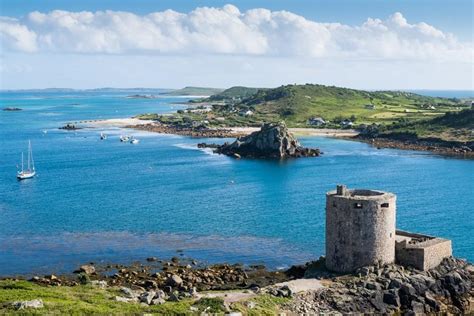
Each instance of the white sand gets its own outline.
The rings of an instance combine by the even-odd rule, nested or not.
[[[339,137],[349,137],[356,136],[359,134],[357,131],[350,129],[346,130],[334,129],[328,129],[306,128],[289,128],[290,132],[297,136],[316,136]],[[229,129],[233,130],[232,131],[240,133],[246,133],[250,134],[251,133],[259,130],[259,128],[253,127],[234,127]]]
[[[289,131],[297,136],[316,136],[339,137],[348,137],[357,136],[358,132],[350,129],[346,130],[334,129],[301,128],[290,128]],[[148,124],[152,124],[152,121],[148,120],[142,120],[135,118],[121,118],[117,119],[95,120],[75,122],[80,124],[84,124],[91,127],[124,127],[128,125]],[[241,133],[248,134],[259,130],[261,128],[255,127],[233,127],[229,129],[237,133]]]
[[[94,120],[88,121],[81,121],[78,123],[82,124],[86,124],[87,126],[94,127],[124,127],[128,125],[149,124],[153,122],[149,120],[142,120],[135,118],[120,118],[118,119]]]

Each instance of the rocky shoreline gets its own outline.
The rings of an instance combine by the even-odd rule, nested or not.
[[[379,149],[384,148],[388,148],[405,150],[426,151],[446,155],[456,156],[457,157],[474,158],[474,150],[469,146],[450,143],[432,140],[404,140],[378,137],[376,138],[369,138],[362,136],[357,136],[355,137],[347,137],[346,139],[358,141],[367,143]]]
[[[88,285],[93,288],[112,289],[115,294],[108,299],[117,303],[136,304],[143,306],[153,306],[182,301],[198,302],[204,298],[221,297],[226,309],[230,312],[240,306],[259,309],[254,300],[261,295],[278,298],[285,298],[278,307],[279,312],[290,314],[313,314],[326,313],[337,314],[360,313],[416,315],[438,313],[467,314],[474,312],[474,267],[462,259],[446,258],[438,267],[424,272],[394,264],[377,265],[360,268],[355,273],[340,275],[326,270],[324,258],[298,266],[293,266],[285,271],[271,271],[262,266],[246,266],[239,264],[227,264],[205,265],[190,258],[176,257],[166,260],[151,257],[141,262],[137,262],[131,265],[108,264],[102,265],[92,263],[83,265],[73,274],[59,276],[53,275],[32,277],[29,281],[40,286],[66,288]],[[43,308],[43,304],[48,305],[47,297],[39,297],[31,301],[4,302],[3,309]],[[9,290],[0,287],[0,292]],[[190,315],[197,311],[191,308]]]
[[[239,137],[247,135],[247,133],[241,132],[237,132],[230,129],[221,128],[217,129],[205,128],[198,128],[186,127],[156,123],[149,123],[147,124],[128,125],[124,128],[129,128],[151,132],[166,134],[172,134],[177,135],[194,137],[211,138],[230,138]]]
[[[429,140],[409,139],[402,139],[383,137],[369,137],[366,135],[360,134],[356,136],[338,135],[334,133],[325,135],[330,137],[335,136],[339,138],[367,143],[378,148],[388,148],[404,150],[426,151],[456,157],[461,157],[470,159],[474,158],[474,150],[472,145],[457,144],[450,142],[438,141],[434,139]],[[235,138],[247,136],[251,133],[243,128],[241,129],[224,128],[186,127],[182,126],[153,122],[133,125],[126,125],[123,127],[133,129],[166,134],[170,134],[194,137],[199,138]],[[218,147],[211,144],[204,144],[203,142],[202,147],[208,147],[216,149]]]

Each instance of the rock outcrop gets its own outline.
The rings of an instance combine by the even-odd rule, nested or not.
[[[266,123],[262,126],[260,131],[256,131],[249,135],[237,138],[234,142],[221,145],[205,144],[199,144],[198,147],[206,147],[215,148],[214,152],[238,158],[244,157],[257,158],[274,158],[278,159],[294,157],[315,157],[321,154],[319,149],[315,149],[303,147],[299,142],[288,130],[284,123]]]
[[[338,312],[344,314],[356,314],[360,313],[375,314],[396,314],[413,315],[446,313],[457,314],[469,314],[473,312],[473,297],[474,270],[473,266],[462,260],[451,258],[445,258],[439,266],[426,272],[393,264],[366,267],[360,268],[354,275],[334,276],[329,287],[316,291],[310,291],[300,295],[296,295],[295,300],[287,305],[287,309],[298,314],[313,314]],[[310,265],[305,273],[306,277],[321,273],[327,273],[323,269],[315,272]],[[320,262],[318,266],[324,266]],[[322,277],[327,278],[327,274]]]
[[[61,127],[59,127],[59,129],[70,130],[77,130],[82,128],[77,126],[77,125],[69,123],[67,123],[67,124]]]

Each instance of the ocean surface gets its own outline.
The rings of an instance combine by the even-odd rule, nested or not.
[[[320,137],[300,137],[303,145],[320,147],[324,153],[323,157],[283,161],[237,160],[195,148],[198,142],[224,142],[224,139],[201,139],[110,128],[101,128],[66,131],[57,129],[67,122],[90,119],[121,118],[147,112],[170,112],[185,106],[178,104],[186,98],[166,97],[155,99],[128,99],[123,92],[24,93],[0,93],[0,107],[20,107],[24,111],[12,112],[0,111],[0,276],[21,274],[70,272],[84,262],[131,262],[151,256],[169,258],[182,249],[183,255],[207,262],[263,263],[275,269],[317,258],[324,253],[325,193],[340,183],[353,187],[386,190],[397,194],[397,224],[399,228],[453,239],[454,255],[474,261],[474,161],[445,157],[423,152],[386,149],[378,150],[363,143]],[[33,180],[17,181],[15,176],[21,153],[27,149],[28,140],[31,140],[38,174]],[[136,145],[119,142],[119,134],[132,134],[142,141]],[[110,137],[103,141],[98,138],[101,131]]]
[[[407,90],[405,91],[416,93],[422,95],[434,97],[456,98],[474,98],[474,90]]]

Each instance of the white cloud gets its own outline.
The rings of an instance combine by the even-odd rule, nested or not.
[[[37,50],[36,34],[28,29],[25,25],[20,24],[16,19],[12,19],[7,17],[0,17],[0,41],[2,50],[4,47],[26,52],[32,52]]]
[[[411,24],[398,12],[384,20],[371,18],[360,26],[351,26],[338,23],[320,23],[286,11],[272,11],[265,9],[254,9],[243,12],[233,5],[226,5],[221,8],[200,7],[186,14],[168,10],[142,16],[127,12],[110,11],[84,12],[53,11],[49,13],[33,12],[20,20],[5,17],[0,19],[0,35],[2,46],[13,51],[99,54],[162,55],[172,54],[189,55],[197,53],[208,54],[268,56],[299,56],[315,58],[384,59],[442,60],[472,62],[473,50],[473,43],[462,43],[453,36],[423,22]]]

